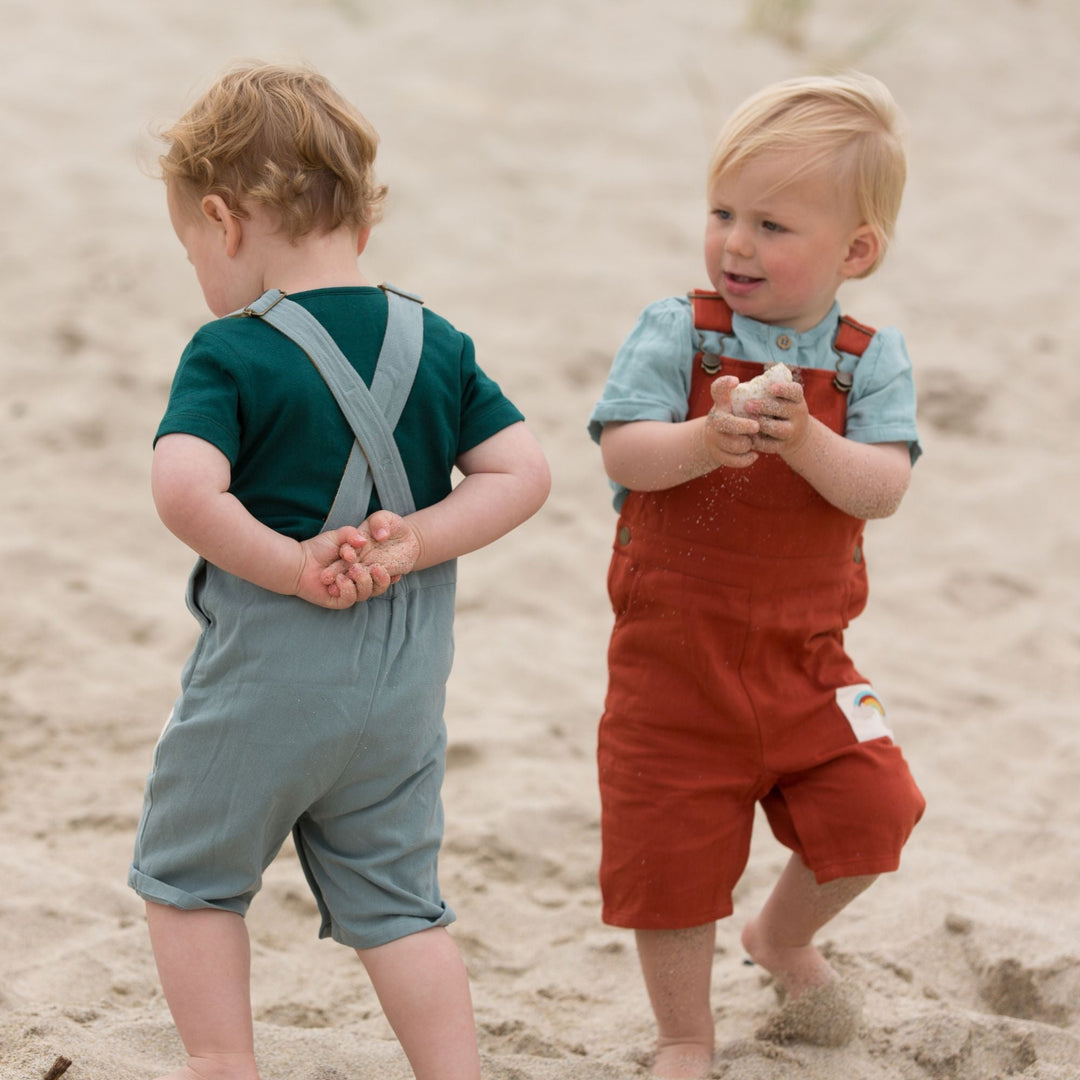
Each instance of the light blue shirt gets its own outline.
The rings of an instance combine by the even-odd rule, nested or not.
[[[922,452],[916,425],[916,398],[910,363],[901,331],[890,326],[876,332],[861,359],[832,349],[841,311],[837,302],[822,321],[803,333],[733,314],[732,335],[694,329],[691,304],[687,297],[673,297],[648,305],[616,354],[607,382],[589,420],[589,435],[598,443],[605,422],[651,420],[676,423],[686,420],[695,352],[700,350],[764,364],[782,362],[791,367],[853,371],[853,382],[847,403],[845,437],[864,444],[907,443],[913,464]],[[613,483],[616,509],[620,508],[627,490]],[[785,350],[777,342],[782,336],[790,343]]]

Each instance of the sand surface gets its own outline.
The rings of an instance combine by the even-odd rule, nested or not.
[[[742,922],[762,902],[787,853],[760,827],[732,917],[720,926],[714,980],[719,1076],[729,1080],[1074,1080],[1080,1076],[1080,512],[1077,508],[1080,308],[1080,104],[1076,77],[1080,16],[1076,0],[734,2],[413,0],[384,5],[348,0],[147,3],[3,0],[0,51],[2,239],[0,625],[0,1080],[37,1080],[60,1055],[73,1059],[69,1080],[147,1080],[180,1064],[180,1052],[154,972],[141,905],[124,883],[149,757],[196,630],[181,598],[191,555],[157,523],[147,488],[150,445],[180,348],[206,316],[196,282],[167,224],[162,187],[139,168],[154,152],[149,127],[172,118],[235,56],[311,61],[359,103],[383,136],[380,169],[391,199],[363,263],[370,277],[410,288],[475,337],[483,364],[524,408],[554,467],[554,494],[541,514],[514,535],[463,562],[450,731],[443,889],[460,917],[453,931],[470,966],[485,1074],[495,1080],[644,1077],[653,1031],[629,933],[601,925],[595,876],[599,837],[593,754],[610,617],[603,581],[614,521],[598,456],[583,429],[615,349],[645,303],[702,285],[703,170],[712,136],[728,109],[765,82],[849,62],[884,78],[910,116],[910,180],[896,243],[881,271],[843,294],[846,309],[867,323],[903,327],[915,364],[926,453],[899,515],[870,528],[871,604],[848,639],[859,664],[875,681],[930,805],[897,874],[875,885],[825,935],[835,966],[865,993],[864,1025],[840,1050],[754,1039],[776,1009],[775,995],[737,945]],[[397,1080],[410,1074],[354,956],[315,937],[317,918],[294,853],[283,851],[250,914],[258,1046],[266,1080]]]

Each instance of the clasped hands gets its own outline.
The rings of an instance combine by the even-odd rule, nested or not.
[[[735,376],[720,376],[713,381],[710,388],[714,404],[706,417],[704,432],[705,451],[715,466],[746,468],[754,463],[760,453],[778,454],[786,458],[795,453],[809,437],[811,419],[804,398],[802,385],[797,382],[777,382],[770,385],[770,397],[746,401],[746,416],[737,416],[732,412],[731,391],[740,382]]]
[[[417,534],[401,516],[382,509],[373,514],[359,526],[348,526],[328,531],[299,544],[304,561],[295,595],[319,606],[335,609],[344,609],[382,594],[415,566],[421,550],[421,542]]]

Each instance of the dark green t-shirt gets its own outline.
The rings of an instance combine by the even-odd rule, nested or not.
[[[230,491],[264,524],[299,541],[319,532],[332,503],[355,437],[327,387],[306,354],[277,330],[257,318],[223,318],[207,324],[196,333],[182,355],[157,437],[173,433],[191,434],[214,444],[228,459],[232,468]],[[423,314],[424,345],[416,378],[394,434],[418,509],[439,501],[451,491],[454,460],[523,416],[476,364],[472,340],[425,307]],[[289,295],[321,322],[369,387],[386,327],[387,301],[382,291],[371,286],[307,291]],[[379,507],[377,491],[367,513]]]

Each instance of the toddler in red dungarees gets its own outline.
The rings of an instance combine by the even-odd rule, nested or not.
[[[893,328],[876,331],[841,316],[835,293],[844,281],[872,273],[884,255],[901,199],[906,170],[895,103],[877,79],[855,76],[793,80],[768,88],[745,103],[723,128],[709,168],[705,263],[713,290],[651,304],[621,348],[590,422],[621,510],[608,582],[615,617],[598,757],[603,813],[602,885],[606,923],[632,928],[659,1030],[654,1076],[699,1078],[709,1073],[714,1038],[709,989],[717,919],[732,914],[732,890],[746,865],[756,805],[760,803],[777,838],[794,852],[763,908],[742,930],[749,956],[774,976],[787,1002],[758,1035],[841,1045],[858,1031],[859,997],[813,945],[814,935],[881,874],[893,870],[925,804],[889,727],[881,699],[844,651],[843,630],[865,605],[867,585],[862,540],[864,520],[889,516],[899,507],[919,451],[912,375],[902,336]],[[733,412],[732,389],[782,361],[760,397]]]

